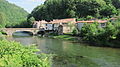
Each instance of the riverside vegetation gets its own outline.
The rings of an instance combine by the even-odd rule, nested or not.
[[[68,40],[76,42],[81,42],[90,43],[90,45],[106,47],[111,47],[120,48],[120,41],[119,43],[120,39],[120,18],[118,18],[118,20],[112,22],[108,22],[106,23],[106,27],[99,27],[99,23],[97,22],[95,22],[91,24],[88,23],[87,25],[87,23],[85,24],[84,25],[80,31],[76,30],[78,29],[73,29],[73,32],[72,33],[68,35],[64,35],[54,36],[54,38]]]
[[[50,67],[51,65],[51,55],[44,54],[44,53],[37,54],[35,53],[39,51],[39,49],[37,49],[34,45],[28,46],[24,46],[17,42],[12,41],[8,41],[2,38],[2,34],[0,34],[0,67]]]
[[[120,47],[120,41],[119,43],[120,37],[120,19],[117,20],[113,22],[109,22],[105,25],[107,26],[103,28],[99,27],[99,24],[96,22],[92,24],[85,24],[82,28],[80,34],[81,32],[80,36],[84,39],[82,40],[88,41],[88,42],[93,44],[97,46],[105,46],[116,47]]]

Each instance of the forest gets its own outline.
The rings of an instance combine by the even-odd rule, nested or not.
[[[28,25],[27,24],[26,20],[27,18],[28,12],[24,10],[24,9],[19,7],[14,4],[12,4],[5,0],[0,0],[0,27],[23,27],[23,25],[26,26],[24,24]]]
[[[44,4],[37,6],[31,13],[30,15],[29,13],[28,20],[30,17],[34,17],[36,21],[37,20],[45,20],[49,21],[55,19],[71,18],[87,18],[85,17],[90,16],[101,19],[101,18],[108,17],[106,18],[117,16],[115,15],[119,15],[120,11],[120,0],[46,0],[44,3]]]

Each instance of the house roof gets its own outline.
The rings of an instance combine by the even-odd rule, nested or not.
[[[109,22],[106,20],[91,20],[87,21],[78,21],[75,23],[94,23],[92,22],[104,23]]]
[[[67,23],[75,21],[75,18],[69,18],[67,19],[59,19],[48,22],[49,23],[55,24],[56,23]]]
[[[69,18],[65,19],[58,19],[48,22],[44,20],[40,21],[34,21],[34,23],[38,23],[49,24],[56,24],[61,23],[65,23],[74,22],[72,21],[77,22],[75,20],[77,19],[74,18]]]

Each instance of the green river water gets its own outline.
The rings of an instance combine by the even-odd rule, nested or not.
[[[109,48],[105,47],[107,48],[100,47],[88,46],[82,43],[73,43],[69,41],[67,41],[56,39],[48,38],[44,37],[42,38],[35,36],[31,37],[7,37],[8,40],[14,40],[19,42],[23,44],[24,45],[36,44],[41,51],[48,54],[56,54],[57,56],[53,58],[52,65],[51,67],[120,67],[120,49],[118,48]]]

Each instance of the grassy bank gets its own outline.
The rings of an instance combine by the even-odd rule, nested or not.
[[[80,37],[78,37],[70,35],[60,35],[56,36],[53,36],[53,38],[64,40],[67,40],[75,42],[80,42]]]

